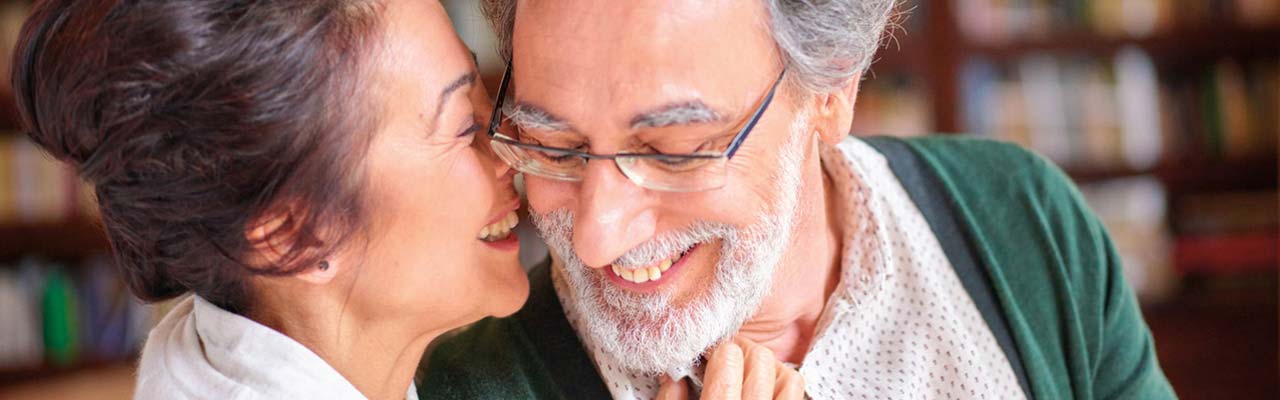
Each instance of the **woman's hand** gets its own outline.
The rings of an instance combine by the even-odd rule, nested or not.
[[[742,338],[736,338],[729,342],[723,343],[712,350],[706,370],[702,395],[703,399],[762,400],[777,399],[796,400],[804,398],[804,388],[803,379],[797,371],[782,364],[768,348]],[[661,400],[684,400],[689,398],[688,384],[683,380],[674,382],[664,377],[657,398]]]

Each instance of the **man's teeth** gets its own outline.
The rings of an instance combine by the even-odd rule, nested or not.
[[[668,271],[673,264],[677,259],[668,259],[647,267],[631,268],[621,267],[615,264],[611,266],[613,273],[627,281],[638,283],[643,283],[651,281],[657,281],[662,277],[662,273]]]
[[[486,241],[496,241],[506,239],[510,234],[512,229],[518,225],[519,219],[515,211],[512,211],[499,221],[492,224],[481,229],[478,235],[478,239]]]

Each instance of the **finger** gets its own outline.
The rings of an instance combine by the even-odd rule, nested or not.
[[[743,384],[743,399],[756,400],[773,399],[775,391],[775,382],[778,376],[777,371],[778,362],[771,350],[764,346],[751,343],[743,348],[746,354],[745,377]]]
[[[728,342],[715,347],[712,352],[705,375],[704,382],[703,398],[737,400],[741,399],[744,362],[744,355],[741,347],[734,343]]]
[[[686,380],[682,379],[678,381],[673,381],[665,376],[660,381],[660,388],[656,398],[658,400],[689,400],[689,388]]]
[[[787,368],[778,368],[778,376],[774,398],[780,400],[803,400],[805,393],[803,376],[793,369]]]
[[[754,347],[759,345],[757,343],[743,336],[739,335],[732,338],[731,341],[739,346],[745,351],[750,348]]]

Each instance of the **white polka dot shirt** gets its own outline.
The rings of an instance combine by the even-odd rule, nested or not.
[[[1021,399],[1025,398],[1010,364],[953,269],[934,234],[880,153],[856,138],[849,138],[837,146],[823,148],[822,163],[843,204],[844,228],[841,280],[818,321],[818,330],[799,370],[805,380],[807,396],[816,399]],[[626,372],[612,364],[606,354],[588,349],[614,399],[653,399],[659,386],[656,378]],[[578,326],[576,313],[566,307],[566,315],[573,326]]]

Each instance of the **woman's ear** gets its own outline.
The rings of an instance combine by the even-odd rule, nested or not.
[[[859,83],[861,78],[861,73],[853,77],[844,86],[828,92],[817,94],[814,98],[816,113],[814,117],[814,127],[818,132],[822,140],[829,145],[836,145],[850,134],[854,112],[854,107]]]
[[[252,248],[254,254],[250,261],[252,266],[264,265],[268,266],[277,265],[284,260],[292,245],[291,240],[290,226],[291,220],[290,212],[283,210],[273,210],[265,213],[251,222],[245,233],[245,238]]]
[[[323,260],[315,265],[306,267],[293,276],[314,285],[325,285],[332,281],[337,275],[339,270],[342,266],[342,263],[329,260]]]
[[[248,260],[251,267],[272,268],[283,268],[285,264],[291,262],[290,258],[297,258],[291,253],[298,240],[297,231],[299,224],[291,208],[285,207],[267,212],[253,222],[245,233],[246,239],[253,249],[253,253]],[[313,284],[323,285],[330,281],[337,275],[342,263],[336,261],[337,255],[330,259],[323,260],[315,265],[306,266],[291,276]]]

